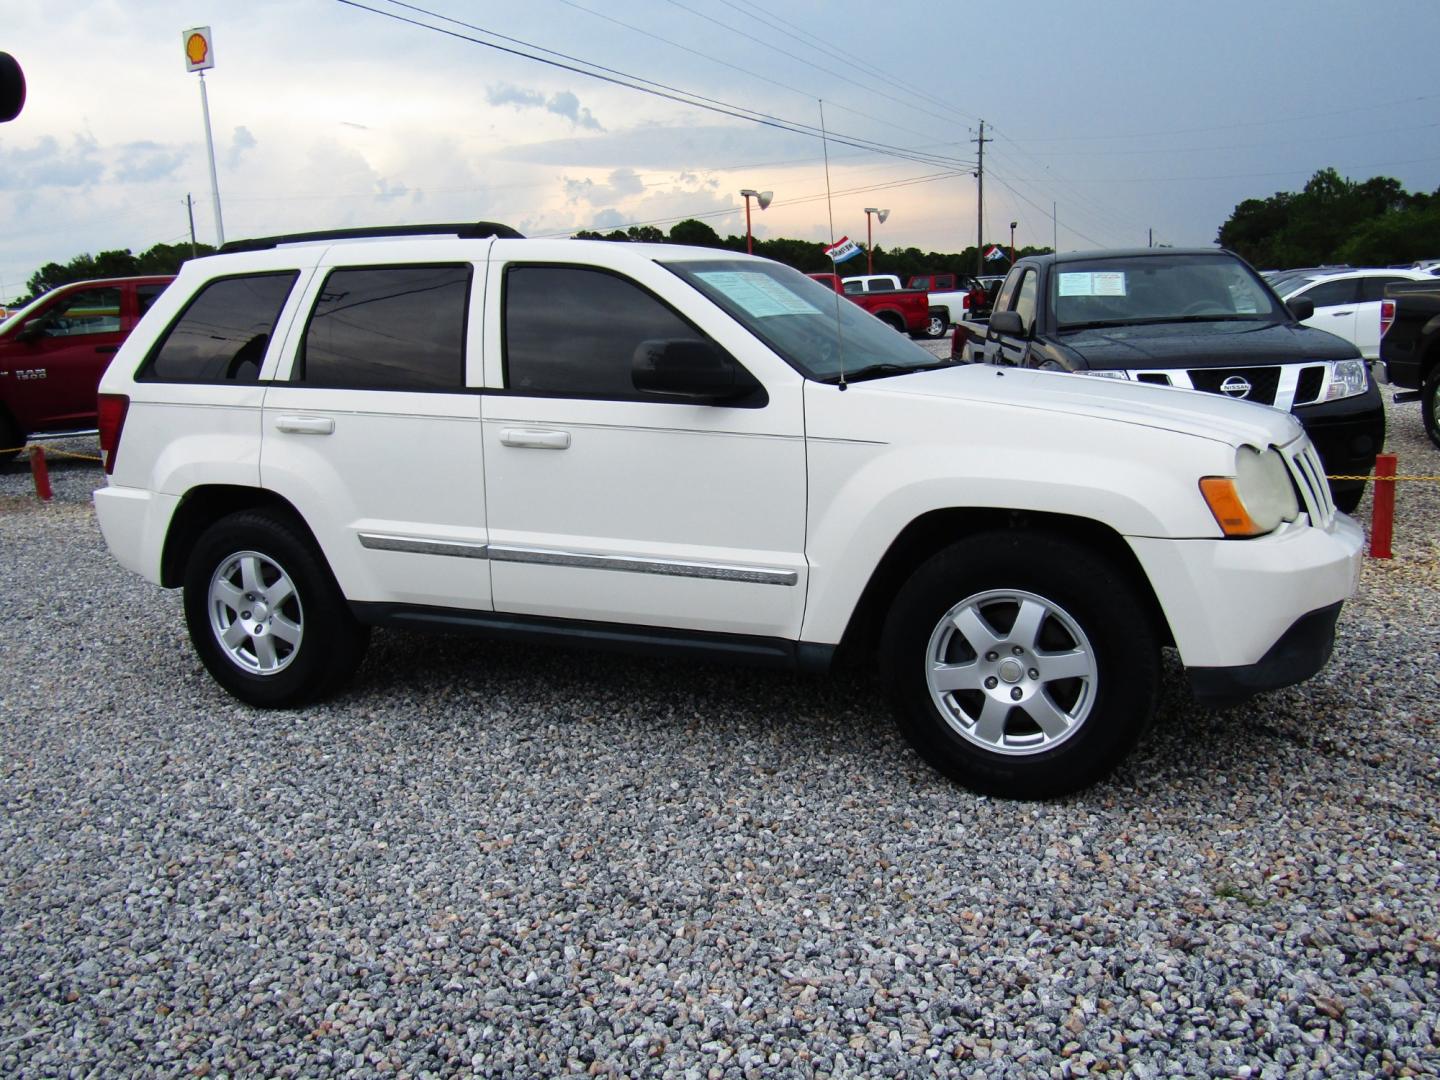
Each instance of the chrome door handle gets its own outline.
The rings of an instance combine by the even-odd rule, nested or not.
[[[1332,312],[1332,317],[1340,317],[1349,316],[1354,314],[1354,310],[1349,310],[1343,311]]]
[[[326,435],[332,434],[335,428],[334,418],[329,417],[290,415],[284,415],[277,418],[276,423],[277,430],[288,433]]]
[[[569,448],[571,441],[569,432],[558,430],[524,428],[518,429],[508,428],[501,431],[501,443],[506,446],[524,448],[534,448],[564,450]]]

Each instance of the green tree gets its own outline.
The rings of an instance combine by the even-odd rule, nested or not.
[[[723,242],[716,231],[709,225],[696,219],[685,219],[672,226],[669,233],[669,242],[677,244],[710,247],[723,247]]]
[[[27,287],[32,297],[69,283],[86,280],[125,276],[174,274],[191,256],[190,245],[157,244],[136,257],[129,249],[105,251],[97,255],[85,254],[77,255],[65,264],[52,262],[45,265],[28,279]],[[198,254],[212,254],[215,249],[207,244],[196,245]]]

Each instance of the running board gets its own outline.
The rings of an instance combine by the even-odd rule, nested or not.
[[[1403,404],[1421,400],[1422,392],[1417,390],[1396,392],[1392,398],[1393,403],[1398,404]]]

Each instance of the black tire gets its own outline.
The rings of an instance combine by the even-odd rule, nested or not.
[[[285,709],[326,697],[345,683],[358,667],[368,643],[369,630],[355,621],[324,559],[307,534],[289,518],[265,511],[244,511],[216,521],[200,537],[189,554],[184,579],[184,608],[191,641],[209,673],[231,694],[252,706]],[[235,635],[228,646],[222,638],[222,626]],[[289,589],[278,578],[287,577]],[[234,597],[234,607],[224,597]]]
[[[13,419],[0,407],[0,464],[4,464],[16,458],[26,442],[25,436]]]
[[[1006,531],[981,534],[958,542],[922,564],[899,591],[886,618],[881,641],[881,666],[904,734],[921,755],[941,772],[976,792],[1023,799],[1049,798],[1074,792],[1105,776],[1127,753],[1154,717],[1160,685],[1160,646],[1150,612],[1126,574],[1093,550],[1053,534]],[[991,648],[971,649],[970,641],[981,633],[959,626],[985,626],[998,637]],[[946,693],[931,688],[950,663],[953,680],[975,683]],[[1038,714],[1055,730],[1047,732],[1034,719]],[[1022,609],[1034,634],[1020,627]]]
[[[879,318],[894,330],[903,334],[907,332],[902,318],[893,312],[880,312],[877,316]]]
[[[1420,404],[1426,433],[1436,447],[1440,449],[1440,365],[1435,365],[1424,379]]]
[[[929,311],[925,328],[922,333],[925,338],[936,339],[944,337],[950,328],[948,310],[941,308]]]

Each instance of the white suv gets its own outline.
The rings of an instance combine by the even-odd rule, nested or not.
[[[485,225],[371,239],[314,235],[247,242],[188,264],[118,353],[100,387],[108,485],[95,493],[100,526],[117,560],[153,582],[183,589],[189,631],[200,658],[225,689],[254,706],[293,706],[338,689],[359,664],[371,625],[447,628],[823,669],[877,651],[907,736],[934,765],[978,790],[1032,797],[1071,791],[1106,773],[1131,745],[1155,711],[1163,645],[1174,644],[1200,698],[1227,702],[1308,678],[1328,660],[1340,606],[1357,584],[1361,530],[1333,509],[1314,449],[1288,414],[1219,397],[1031,371],[949,365],[798,272],[762,259],[678,246],[526,239]]]

